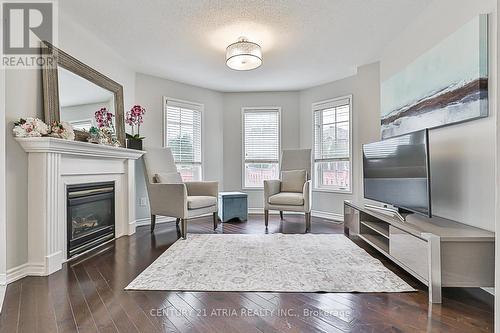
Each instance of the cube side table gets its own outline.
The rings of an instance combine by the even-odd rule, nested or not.
[[[219,192],[219,204],[218,213],[219,217],[222,222],[226,222],[232,219],[238,218],[242,221],[246,221],[248,218],[248,202],[246,193],[238,192]]]

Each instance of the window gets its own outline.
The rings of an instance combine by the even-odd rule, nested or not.
[[[243,172],[243,188],[262,188],[264,180],[279,178],[279,163],[280,141],[280,108],[243,108],[243,151],[244,155]]]
[[[351,102],[351,96],[347,97],[339,98],[313,104],[314,134],[314,175],[313,180],[314,188],[320,190],[342,191],[351,192],[351,144],[350,135],[351,129],[350,124]]]
[[[203,105],[194,103],[165,98],[164,113],[164,145],[171,148],[177,168],[181,174],[183,181],[195,181],[202,180],[202,144],[201,140],[202,136],[202,115]]]

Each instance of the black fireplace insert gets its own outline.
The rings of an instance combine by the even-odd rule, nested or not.
[[[115,238],[115,186],[114,182],[97,183],[71,185],[67,187],[67,257],[69,258],[98,246],[99,245]]]

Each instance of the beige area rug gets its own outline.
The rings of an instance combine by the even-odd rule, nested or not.
[[[249,235],[245,234],[188,234],[187,240],[178,240],[124,289],[129,290],[215,291],[257,291],[292,292],[406,292],[415,290],[391,271],[384,267],[380,261],[374,258],[343,235],[291,234]]]

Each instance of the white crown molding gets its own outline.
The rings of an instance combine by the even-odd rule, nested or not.
[[[45,137],[35,137],[31,138],[15,138],[27,153],[56,153],[74,155],[80,155],[98,157],[129,159],[135,160],[141,157],[146,152],[137,150],[98,144],[93,144],[85,142],[66,140],[57,138]]]

